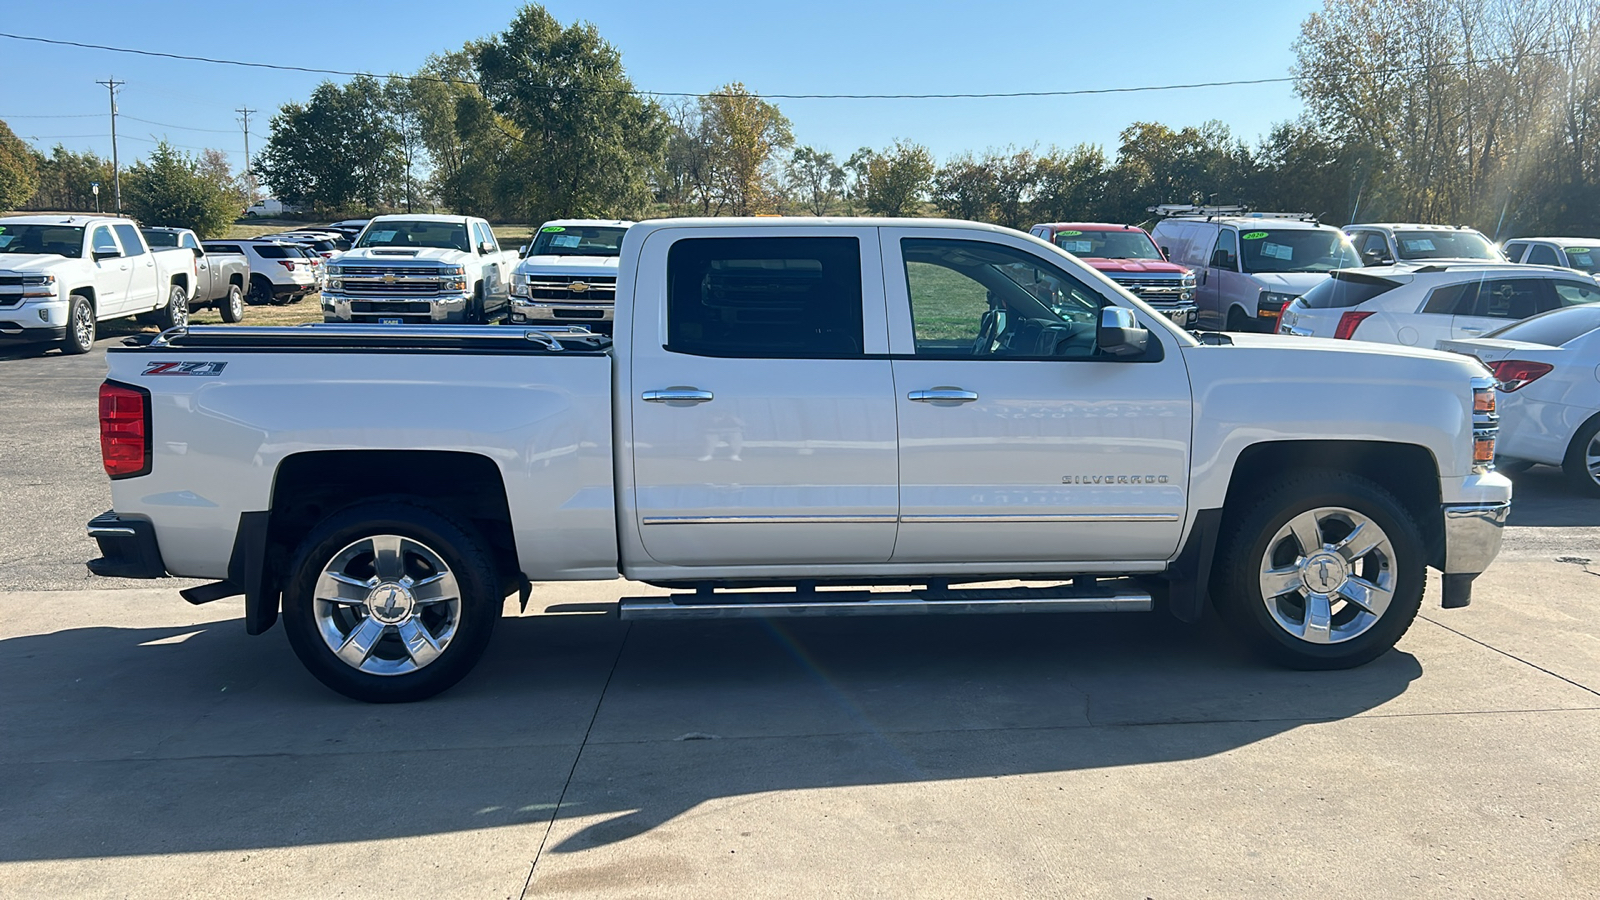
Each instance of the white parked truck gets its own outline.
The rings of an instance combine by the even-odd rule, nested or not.
[[[325,321],[341,323],[409,324],[448,323],[485,324],[503,316],[507,307],[510,277],[518,259],[515,252],[501,250],[488,222],[479,218],[452,215],[398,214],[372,218],[349,250],[328,261],[321,295]]]
[[[134,221],[118,217],[42,215],[0,218],[0,343],[55,344],[68,354],[87,353],[93,346],[98,322],[149,313],[165,328],[185,325],[188,318],[188,299],[197,284],[198,264],[194,250],[179,248],[151,250]]]
[[[582,325],[598,333],[610,334],[613,326],[618,266],[624,234],[635,223],[622,220],[563,219],[543,223],[530,244],[521,248],[523,257],[512,275],[510,318],[512,324],[556,325]]]
[[[576,329],[411,327],[191,328],[140,348],[113,348],[101,399],[102,445],[115,508],[88,525],[103,553],[89,568],[104,575],[217,579],[183,594],[194,603],[243,594],[247,631],[261,634],[282,617],[299,658],[332,689],[369,701],[415,700],[461,679],[484,650],[507,595],[536,581],[630,578],[683,592],[618,601],[623,618],[1144,610],[1159,604],[1184,621],[1199,618],[1208,594],[1237,635],[1274,661],[1307,669],[1356,666],[1390,649],[1420,610],[1427,566],[1443,570],[1443,606],[1466,605],[1473,580],[1497,555],[1512,485],[1494,470],[1495,386],[1479,361],[1429,350],[1265,335],[1192,336],[1075,257],[1027,234],[969,222],[877,219],[684,219],[636,224],[622,243],[615,341]]]

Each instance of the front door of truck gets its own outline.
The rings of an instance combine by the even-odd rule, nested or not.
[[[888,350],[877,229],[740,228],[657,231],[641,247],[640,272],[666,272],[664,283],[641,282],[635,293],[630,377],[636,524],[643,548],[657,563],[686,566],[882,563],[893,554],[898,506],[894,384]]]
[[[97,316],[102,319],[125,312],[128,308],[127,294],[132,273],[131,260],[125,256],[109,226],[96,226],[90,236],[90,248],[94,271],[93,279],[95,289]]]
[[[1191,406],[1187,372],[1173,336],[1146,320],[1154,349],[1139,359],[1116,359],[1096,347],[1096,324],[1108,298],[1068,271],[1070,261],[1046,259],[1022,241],[998,234],[974,240],[971,231],[885,228],[881,229],[899,437],[901,521],[893,556],[895,562],[1040,563],[1087,561],[1165,560],[1176,550],[1186,509]]]

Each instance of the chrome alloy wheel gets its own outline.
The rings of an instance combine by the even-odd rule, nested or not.
[[[336,553],[318,577],[313,602],[318,630],[327,647],[344,663],[366,674],[389,676],[413,673],[438,659],[454,637],[460,624],[461,600],[456,577],[437,553],[415,539],[386,533],[357,540]]]
[[[1584,452],[1583,463],[1590,479],[1595,485],[1600,485],[1600,432],[1597,432],[1590,440]]]
[[[92,347],[95,339],[96,326],[93,309],[86,302],[74,305],[71,325],[77,345],[84,348]]]
[[[1327,506],[1298,514],[1282,527],[1268,543],[1260,569],[1259,581],[1262,598],[1272,619],[1289,634],[1308,643],[1331,644],[1351,640],[1370,630],[1381,618],[1394,598],[1397,563],[1391,540],[1371,518],[1350,509]]]

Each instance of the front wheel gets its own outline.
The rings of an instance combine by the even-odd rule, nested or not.
[[[81,295],[73,294],[71,298],[68,311],[67,333],[61,345],[63,353],[69,355],[77,355],[87,353],[92,349],[96,336],[96,314],[93,306],[87,298]]]
[[[333,515],[314,528],[298,550],[282,603],[286,630],[295,653],[318,680],[338,693],[367,702],[407,702],[428,698],[454,685],[472,669],[487,647],[502,601],[492,557],[476,530],[430,509],[398,501],[357,506]]]
[[[240,323],[244,316],[244,298],[242,290],[238,284],[230,284],[227,295],[220,307],[220,314],[223,321],[227,323]]]
[[[1343,472],[1309,472],[1287,478],[1229,518],[1220,537],[1212,589],[1217,608],[1241,639],[1259,654],[1276,663],[1296,669],[1338,669],[1363,665],[1395,646],[1420,610],[1425,582],[1424,543],[1416,520],[1391,493],[1369,480]]]
[[[1596,416],[1579,428],[1570,444],[1562,464],[1563,475],[1576,492],[1600,498],[1600,416]]]

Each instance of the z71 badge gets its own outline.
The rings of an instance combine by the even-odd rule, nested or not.
[[[157,362],[147,363],[142,375],[149,376],[220,376],[227,365],[227,361],[190,361],[188,362]]]

